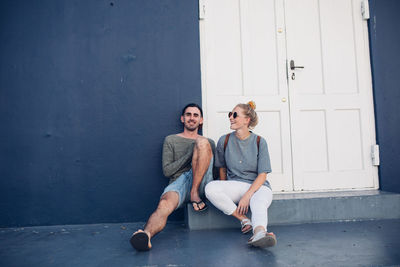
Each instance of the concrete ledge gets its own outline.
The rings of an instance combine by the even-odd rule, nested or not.
[[[375,220],[378,219],[400,219],[400,194],[378,191],[380,190],[369,190],[367,191],[329,192],[325,193],[304,193],[274,194],[274,199],[269,210],[269,225],[295,224],[304,223],[347,221]],[[185,220],[188,227],[193,230],[208,229],[233,228],[239,228],[240,224],[235,218],[226,215],[215,208],[212,204],[208,203],[209,209],[203,212],[195,212],[189,203],[185,213]]]

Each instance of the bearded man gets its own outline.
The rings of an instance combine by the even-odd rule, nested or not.
[[[145,225],[144,229],[140,229],[133,234],[130,240],[131,245],[138,251],[145,251],[150,249],[152,245],[150,240],[165,227],[168,216],[177,209],[182,207],[190,201],[195,211],[200,212],[206,210],[207,206],[201,197],[204,197],[204,191],[205,185],[213,179],[213,153],[215,150],[215,145],[214,141],[201,136],[198,132],[203,123],[203,113],[201,107],[196,104],[192,103],[185,106],[182,111],[181,120],[183,124],[183,132],[167,136],[164,140],[162,158],[163,174],[170,179],[169,184],[162,194],[157,208],[152,214]]]

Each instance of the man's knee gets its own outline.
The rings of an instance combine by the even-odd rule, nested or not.
[[[179,196],[176,192],[170,191],[163,195],[159,202],[157,209],[161,211],[165,212],[169,214],[173,212],[175,210],[179,203]]]
[[[200,137],[196,139],[196,141],[195,145],[196,149],[200,150],[211,151],[211,146],[207,138],[203,137]]]

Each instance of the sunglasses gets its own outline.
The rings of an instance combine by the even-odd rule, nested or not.
[[[232,112],[234,113],[230,112],[228,113],[228,117],[229,119],[232,115],[235,120],[238,116],[238,113],[236,112]]]

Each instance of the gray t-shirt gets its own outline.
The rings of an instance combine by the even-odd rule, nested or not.
[[[191,164],[195,139],[191,139],[182,137],[175,134],[174,135],[170,135],[165,138],[163,146],[162,158],[162,162],[163,172],[166,177],[170,178],[170,183],[176,180],[179,176],[185,172],[189,171],[191,168]],[[213,140],[208,139],[214,155],[215,148],[215,144]]]
[[[260,137],[259,150],[257,147],[257,135],[253,133],[247,138],[243,140],[238,139],[234,133],[231,133],[225,151],[224,150],[224,144],[226,135],[223,136],[218,140],[215,161],[215,167],[222,167],[227,169],[227,180],[236,180],[251,183],[255,180],[260,173],[271,173],[271,167],[267,143],[264,138]],[[268,181],[267,181],[263,184],[270,188],[271,187]]]

